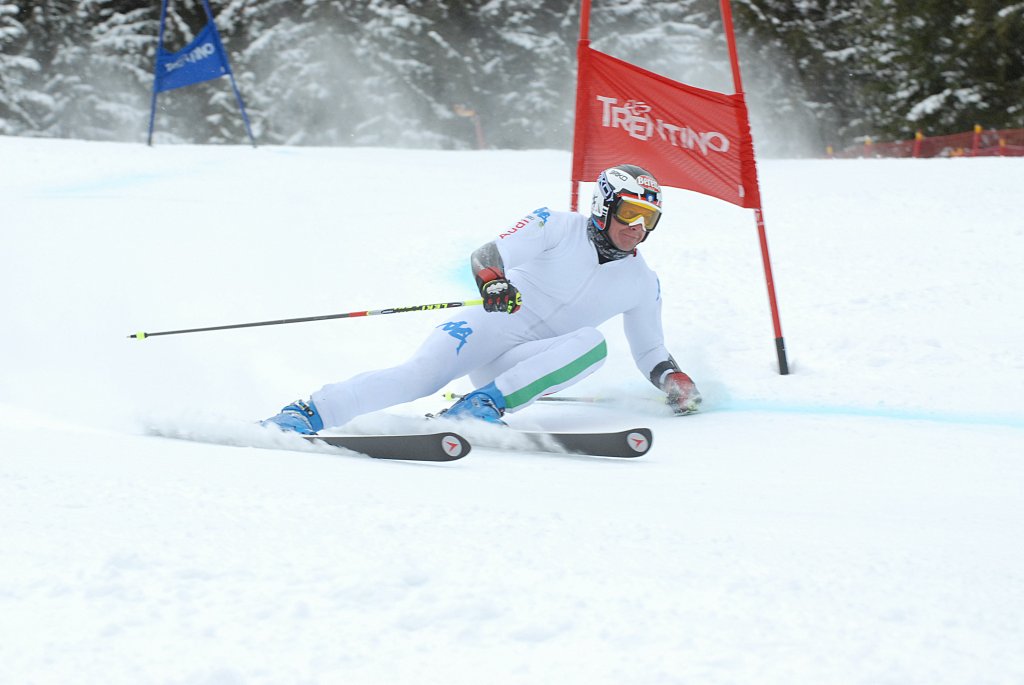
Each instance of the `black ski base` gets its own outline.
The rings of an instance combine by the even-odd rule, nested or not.
[[[602,457],[633,458],[645,455],[651,448],[653,441],[652,431],[647,428],[636,428],[617,432],[579,433],[565,433],[518,431],[516,433],[527,437],[531,440],[538,451],[553,452],[564,451],[568,453]]]
[[[308,441],[324,443],[331,446],[345,448],[378,459],[442,462],[456,461],[469,454],[471,447],[470,443],[460,435],[450,432],[429,434],[337,436],[321,435],[303,436]]]

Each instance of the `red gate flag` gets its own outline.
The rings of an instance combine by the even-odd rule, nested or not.
[[[746,208],[760,208],[760,201],[754,154],[745,100],[742,93],[728,95],[689,86],[646,70],[586,46],[579,49],[578,108],[575,126],[572,175],[574,181],[592,181],[605,169],[621,163],[637,164],[651,172],[661,184],[706,194]]]
[[[760,196],[751,134],[741,79],[729,0],[719,0],[736,94],[728,95],[685,85],[590,48],[589,31],[590,0],[581,0],[576,106],[570,204],[572,211],[578,210],[578,182],[594,180],[604,169],[623,163],[637,164],[649,170],[664,185],[694,191],[754,210],[770,304],[780,375],[789,373],[776,298]]]

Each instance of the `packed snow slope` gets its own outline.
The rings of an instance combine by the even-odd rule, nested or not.
[[[510,418],[513,427],[573,430],[650,426],[655,436],[651,454],[629,462],[484,448],[451,465],[381,462],[349,454],[247,448],[151,437],[147,430],[171,427],[214,438],[331,382],[403,359],[446,314],[429,312],[134,340],[128,334],[473,298],[468,253],[538,206],[567,209],[569,156],[561,152],[460,152],[129,145],[0,138],[0,683],[205,684],[268,683],[866,683],[1021,683],[1024,679],[1024,224],[1020,207],[1024,159],[763,161],[760,167],[769,241],[792,375],[779,376],[756,231],[752,213],[688,192],[668,190],[663,223],[640,249],[661,276],[668,347],[705,392],[706,413],[672,418],[632,363],[617,319],[603,326],[611,348],[607,365],[571,393],[618,398],[614,406],[537,405]],[[357,420],[346,429],[362,433],[410,425],[446,404],[434,396]]]

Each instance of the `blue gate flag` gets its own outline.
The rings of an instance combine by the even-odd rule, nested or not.
[[[228,77],[250,141],[255,148],[256,144],[242,98],[230,66],[226,52],[220,38],[208,0],[201,0],[208,23],[188,45],[175,53],[167,52],[164,48],[164,39],[169,0],[162,0],[159,34],[155,63],[147,145],[152,145],[157,103],[159,93],[219,78],[224,75]]]
[[[210,21],[188,45],[175,53],[170,53],[160,47],[157,56],[155,92],[163,92],[218,78],[229,73],[228,62],[214,22]]]

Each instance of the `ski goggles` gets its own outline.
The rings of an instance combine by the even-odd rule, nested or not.
[[[661,216],[661,210],[655,205],[642,199],[620,196],[613,207],[613,215],[618,221],[631,226],[640,222],[645,231],[649,232],[654,230]]]

